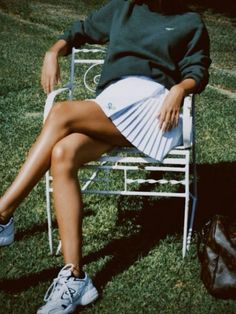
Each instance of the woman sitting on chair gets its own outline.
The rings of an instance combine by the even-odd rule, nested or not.
[[[98,293],[91,280],[82,268],[82,202],[77,173],[81,165],[98,158],[114,146],[135,146],[141,151],[152,157],[161,161],[171,148],[180,144],[182,139],[180,109],[184,97],[190,93],[200,93],[205,87],[208,81],[208,69],[210,64],[209,51],[209,39],[205,26],[198,14],[186,10],[181,0],[150,0],[145,1],[111,0],[108,4],[92,14],[84,21],[78,21],[46,52],[42,68],[41,83],[46,95],[52,91],[59,78],[58,57],[70,54],[72,47],[79,47],[85,43],[96,44],[108,44],[100,81],[97,87],[97,96],[95,100],[57,102],[51,110],[40,134],[30,150],[27,158],[15,180],[0,200],[0,246],[12,244],[14,237],[13,212],[50,167],[53,178],[53,194],[65,265],[47,293],[46,302],[36,313],[72,313],[78,304],[86,305],[97,299]]]

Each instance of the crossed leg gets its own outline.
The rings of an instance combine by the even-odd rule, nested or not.
[[[14,181],[5,193],[0,200],[0,223],[6,221],[13,213],[16,208],[50,167],[52,168],[55,206],[59,227],[65,264],[71,263],[75,265],[74,275],[80,275],[82,271],[81,262],[81,249],[82,233],[81,229],[82,221],[82,203],[79,183],[77,177],[77,171],[80,166],[88,161],[97,159],[103,153],[109,150],[114,146],[130,146],[130,144],[121,134],[114,125],[105,115],[100,107],[94,101],[69,101],[58,103],[53,107],[39,136],[30,150],[27,158]]]
[[[105,143],[112,145],[129,146],[130,144],[121,134],[110,120],[106,116],[98,105],[93,101],[68,101],[55,104],[50,112],[42,131],[34,144],[30,150],[27,158],[16,178],[0,200],[0,221],[4,222],[9,218],[20,203],[28,194],[44,174],[49,169],[51,162],[51,157],[52,151],[55,145],[64,138],[73,133],[80,133],[91,137]]]

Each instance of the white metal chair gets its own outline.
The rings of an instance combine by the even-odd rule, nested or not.
[[[182,256],[185,256],[190,244],[195,213],[197,197],[196,174],[194,135],[194,98],[192,95],[185,98],[183,106],[183,145],[175,148],[168,155],[161,164],[155,160],[142,154],[135,148],[116,148],[112,152],[101,157],[98,161],[89,163],[84,166],[88,173],[82,185],[82,193],[89,193],[146,196],[184,198],[184,209],[183,236]],[[45,120],[54,102],[56,96],[67,91],[69,99],[73,99],[75,92],[76,66],[80,65],[79,69],[86,65],[83,75],[83,86],[79,89],[86,89],[90,91],[94,91],[94,87],[99,79],[99,74],[93,72],[98,65],[103,64],[103,56],[105,52],[103,49],[77,49],[73,48],[71,60],[70,77],[69,83],[64,87],[50,93],[46,101],[44,112],[44,120]],[[46,203],[48,223],[48,236],[51,255],[53,252],[52,227],[50,192],[52,192],[51,184],[52,178],[47,171],[46,178]],[[182,175],[181,179],[175,177],[170,179],[165,178],[156,180],[145,178],[146,174],[152,172],[161,172]],[[112,187],[112,173],[116,172],[123,173],[122,187]],[[163,186],[181,186],[183,191],[163,191]],[[142,184],[148,184],[152,186],[150,191],[142,189]],[[192,168],[192,193],[190,193],[190,168]],[[161,191],[155,191],[153,187],[162,185]],[[92,75],[92,86],[89,84],[89,75]],[[193,167],[190,167],[191,154],[192,152],[192,163]],[[137,191],[137,184],[141,185]],[[192,199],[192,203],[190,207],[190,199]]]

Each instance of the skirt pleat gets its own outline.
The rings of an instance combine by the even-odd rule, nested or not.
[[[141,120],[143,115],[145,115],[145,113],[143,110],[142,105],[137,105],[137,108],[135,108],[132,111],[131,115],[130,115],[125,119],[121,120],[123,121],[119,123],[115,122],[117,120],[112,119],[117,127],[119,127],[119,130],[123,132],[124,132],[125,136],[126,136],[130,135],[135,127]]]
[[[152,145],[153,144],[149,143],[151,140],[151,143],[154,139],[156,131],[157,132],[159,132],[158,125],[158,120],[156,116],[156,110],[155,106],[150,106],[149,113],[146,119],[144,119],[142,126],[139,126],[143,128],[140,130],[140,134],[138,134],[137,141],[135,141],[135,145],[140,146],[144,151],[148,144]]]
[[[126,78],[124,79],[126,84],[121,80],[123,84],[118,84],[114,83],[103,95],[97,97],[96,101],[115,125],[125,138],[142,152],[151,157],[161,162],[171,149],[176,146],[182,144],[182,117],[180,116],[178,125],[167,132],[163,132],[159,127],[158,115],[166,95],[168,94],[168,90],[161,85],[152,81],[150,82],[152,90],[149,88],[150,95],[145,94],[147,90],[143,89],[143,95],[139,89],[138,93],[140,100],[137,99],[137,93],[135,96],[135,82],[139,84],[139,86],[148,86],[147,78],[139,77],[132,77],[132,79]],[[122,103],[122,99],[126,99],[126,94],[130,102],[125,105]],[[132,101],[130,93],[134,92],[134,103]],[[156,89],[152,88],[156,85]],[[121,104],[120,108],[117,104]]]
[[[139,110],[139,114],[136,119],[132,120],[132,121],[127,130],[126,136],[129,137],[129,138],[132,143],[139,134],[142,129],[145,125],[145,121],[147,117],[148,119],[150,109],[149,107],[143,108],[143,106],[140,106]]]
[[[152,156],[152,153],[153,147],[159,144],[156,139],[157,139],[159,133],[161,134],[162,132],[158,127],[154,121],[153,121],[147,133],[147,140],[144,147],[143,152],[148,155],[151,156]],[[161,138],[163,136],[160,136],[160,140]]]

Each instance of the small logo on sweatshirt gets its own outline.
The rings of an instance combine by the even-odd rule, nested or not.
[[[172,31],[176,29],[173,27],[166,27],[165,29],[168,31]]]

